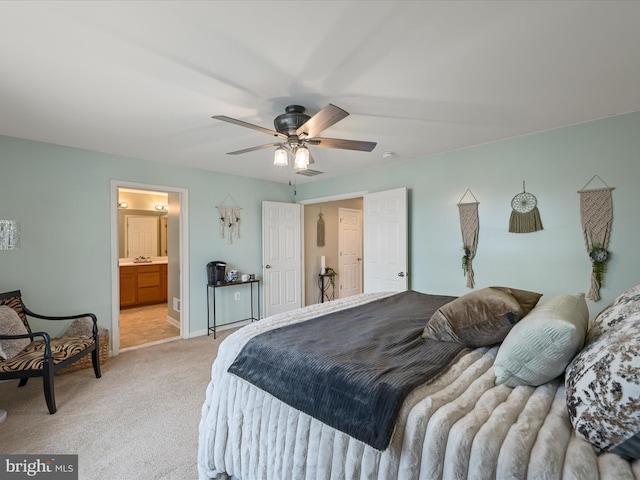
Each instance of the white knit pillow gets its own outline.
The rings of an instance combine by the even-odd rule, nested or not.
[[[28,333],[27,329],[15,310],[5,305],[0,305],[0,335],[19,335]],[[7,360],[13,358],[32,342],[29,338],[22,339],[0,339],[0,358]]]
[[[537,306],[510,330],[500,347],[494,363],[496,383],[511,386],[527,385],[538,386],[560,376],[573,358],[583,346],[588,326],[588,308],[583,294],[557,296]]]

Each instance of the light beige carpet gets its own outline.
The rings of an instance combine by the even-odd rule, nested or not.
[[[150,479],[177,480],[197,479],[196,463],[199,419],[212,364],[219,344],[232,330],[219,333],[215,341],[211,335],[176,341],[123,353],[102,365],[102,378],[96,379],[91,368],[56,376],[55,392],[58,412],[49,416],[44,397],[41,378],[32,378],[25,387],[17,388],[18,380],[0,383],[0,408],[8,411],[8,416],[0,425],[0,452],[7,454],[79,454],[79,480],[127,480]]]

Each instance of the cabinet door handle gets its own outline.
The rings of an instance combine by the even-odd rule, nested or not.
[[[405,275],[405,273],[403,272],[399,272],[398,275],[400,277],[404,277]]]
[[[266,269],[270,269],[272,267],[270,265],[266,265],[265,267]]]

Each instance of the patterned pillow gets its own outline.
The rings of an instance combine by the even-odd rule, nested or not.
[[[617,324],[637,317],[640,312],[640,285],[631,288],[616,298],[612,304],[608,306],[598,314],[589,329],[586,341],[587,345],[594,341],[609,329]]]
[[[0,335],[20,335],[28,333],[24,324],[16,312],[11,308],[4,305],[0,305]],[[7,360],[13,358],[32,342],[29,338],[22,339],[0,339],[0,358]]]
[[[636,459],[640,459],[640,309],[637,297],[638,289],[634,288],[632,292],[612,304],[611,309],[594,324],[599,333],[574,359],[567,369],[565,380],[569,415],[577,435],[590,442],[602,452],[609,452]],[[635,296],[635,302],[630,301]]]

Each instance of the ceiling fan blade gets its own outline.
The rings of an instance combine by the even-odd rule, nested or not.
[[[275,136],[286,139],[287,136],[279,133],[274,130],[269,129],[256,125],[236,119],[227,116],[221,115],[217,115],[212,117],[212,118],[216,119],[237,125],[255,130],[273,136]]]
[[[353,150],[371,152],[378,143],[374,142],[330,138],[317,137],[305,141],[307,144],[323,148],[331,148]]]
[[[232,155],[236,155],[250,152],[254,151],[284,145],[281,143],[269,143],[271,144],[266,144],[258,146],[248,148],[231,152],[226,153]]]
[[[332,104],[329,104],[308,120],[296,130],[296,134],[299,136],[303,135],[303,138],[311,138],[316,136],[326,129],[348,116],[350,114],[342,109]]]

